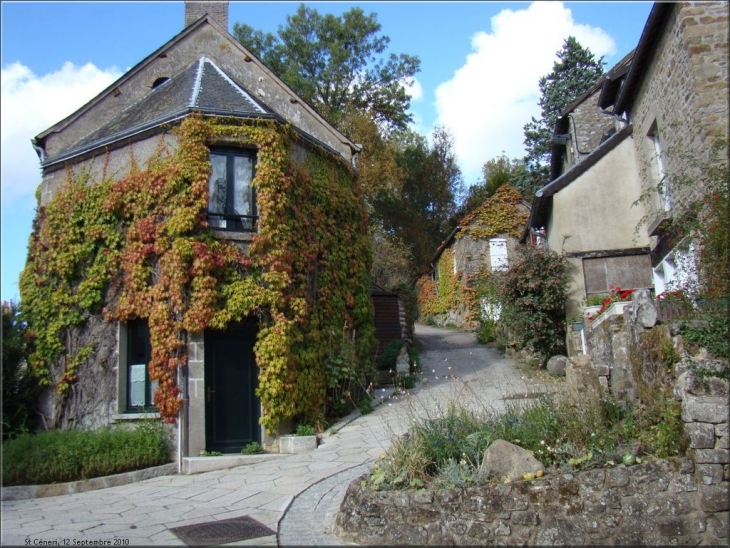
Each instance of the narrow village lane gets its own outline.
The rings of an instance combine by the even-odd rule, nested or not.
[[[422,381],[413,390],[385,399],[370,415],[351,417],[328,430],[318,450],[296,455],[278,455],[268,460],[228,469],[192,475],[169,475],[122,486],[62,496],[2,502],[2,545],[37,545],[56,542],[60,545],[79,545],[93,541],[102,541],[111,545],[183,545],[182,541],[171,529],[187,525],[202,524],[247,516],[269,528],[269,534],[250,538],[235,544],[269,545],[338,544],[339,540],[331,534],[333,520],[347,484],[388,448],[393,437],[405,433],[419,417],[446,407],[450,401],[485,406],[499,411],[504,408],[505,400],[537,391],[511,359],[503,358],[499,352],[477,343],[473,334],[418,325],[416,332],[424,347],[422,354]],[[375,398],[388,394],[378,389]]]

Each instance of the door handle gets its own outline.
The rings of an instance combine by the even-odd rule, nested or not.
[[[213,390],[209,387],[207,387],[206,390],[206,396],[207,402],[210,402],[211,400],[211,394],[215,394],[215,390]]]

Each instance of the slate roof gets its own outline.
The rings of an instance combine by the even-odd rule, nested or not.
[[[183,71],[169,80],[150,90],[147,95],[102,126],[50,161],[58,160],[63,156],[71,156],[123,138],[170,121],[192,110],[201,110],[218,114],[246,117],[271,114],[271,111],[258,101],[242,86],[235,81],[212,61],[204,56]]]

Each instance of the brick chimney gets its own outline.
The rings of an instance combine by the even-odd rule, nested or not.
[[[189,25],[207,13],[213,19],[228,31],[228,1],[185,1],[185,28]]]

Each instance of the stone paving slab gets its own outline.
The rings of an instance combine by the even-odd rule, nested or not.
[[[189,476],[169,475],[89,492],[22,500],[2,501],[2,529],[0,541],[3,545],[24,545],[28,542],[54,541],[111,540],[115,537],[129,541],[130,545],[179,545],[183,543],[168,529],[179,526],[247,515],[278,532],[282,545],[334,545],[342,543],[331,534],[331,526],[348,483],[389,447],[391,439],[407,431],[418,417],[445,408],[449,401],[472,402],[477,406],[504,407],[503,397],[517,391],[527,392],[524,380],[512,361],[485,347],[474,346],[474,335],[418,326],[418,336],[424,343],[422,382],[416,390],[394,395],[375,407],[373,413],[361,417],[357,411],[327,431],[319,448],[313,451]],[[229,545],[277,545],[277,534],[247,542],[236,542]],[[449,342],[450,350],[428,350],[439,345],[439,338]]]

